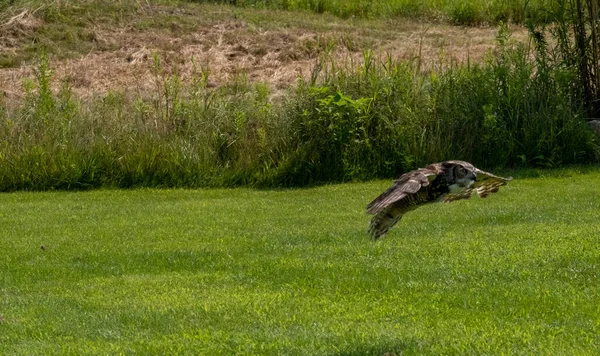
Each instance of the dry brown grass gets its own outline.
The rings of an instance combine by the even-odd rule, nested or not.
[[[150,28],[146,30],[134,29],[130,26],[114,27],[90,24],[89,28],[93,33],[94,50],[76,57],[63,59],[50,55],[51,66],[55,71],[55,85],[66,79],[70,80],[74,92],[81,97],[117,90],[143,92],[154,88],[152,53],[158,54],[167,73],[177,71],[184,82],[192,75],[193,61],[210,70],[210,85],[218,85],[241,73],[250,80],[268,83],[275,90],[285,88],[294,83],[299,75],[308,75],[328,43],[336,43],[332,55],[341,61],[360,60],[363,49],[370,48],[377,54],[391,54],[394,58],[411,59],[420,56],[424,70],[451,61],[479,61],[488,50],[494,47],[496,28],[490,27],[475,28],[418,22],[406,19],[359,23],[337,19],[324,23],[313,14],[308,24],[291,21],[284,26],[278,24],[244,19],[237,15],[233,16],[217,8],[208,18],[199,20],[200,25],[185,28]],[[0,46],[3,51],[18,51],[19,37],[26,32],[36,31],[43,21],[30,11],[23,11],[4,24],[0,40]],[[5,96],[18,98],[23,95],[22,80],[33,75],[34,63],[26,63],[14,68],[0,69],[0,84]],[[526,40],[526,33],[523,29],[515,27],[513,31],[516,40]],[[198,12],[182,13],[174,16],[201,16]],[[318,25],[311,28],[310,21],[317,21]],[[166,9],[155,8],[156,15]]]

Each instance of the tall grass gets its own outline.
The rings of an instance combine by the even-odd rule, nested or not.
[[[92,14],[104,17],[115,9],[123,11],[118,16],[114,16],[115,21],[126,19],[135,9],[148,5],[175,5],[185,3],[217,3],[249,8],[285,10],[292,11],[309,11],[315,13],[328,13],[343,18],[375,18],[418,17],[430,20],[445,21],[466,25],[474,25],[483,23],[492,24],[503,22],[525,23],[529,20],[539,23],[547,23],[553,21],[553,13],[560,8],[562,0],[380,0],[376,1],[366,0],[154,0],[144,1],[122,0],[115,4],[109,4],[105,1],[97,0],[80,2],[77,7],[69,9],[81,17],[87,17]],[[0,20],[4,11],[25,6],[40,10],[44,17],[52,21],[60,20],[68,22],[72,19],[62,17],[59,8],[66,6],[57,0],[52,6],[47,6],[49,1],[35,0],[12,0],[0,2]],[[89,36],[84,33],[67,33],[68,37]]]
[[[575,70],[577,74],[576,79],[576,85],[572,90],[579,91],[584,99],[587,116],[596,118],[600,112],[600,66],[599,62],[600,54],[600,26],[598,20],[598,2],[591,0],[557,0],[559,7],[552,15],[553,24],[547,32],[545,27],[529,24],[530,30],[535,34],[534,38],[545,45],[544,35],[550,31],[557,48],[545,48],[548,55],[555,56],[560,63]]]
[[[281,124],[268,102],[268,89],[262,85],[251,86],[243,80],[234,81],[219,89],[207,88],[207,72],[199,69],[192,84],[184,89],[177,74],[166,75],[157,58],[155,63],[156,89],[149,97],[129,97],[119,92],[113,92],[84,103],[72,97],[68,83],[64,83],[60,92],[55,95],[51,92],[48,79],[51,75],[46,57],[41,57],[35,81],[27,82],[27,97],[19,107],[5,110],[0,131],[4,144],[0,150],[0,185],[2,190],[29,189],[64,189],[94,187],[107,185],[120,187],[143,186],[201,186],[242,184],[239,178],[268,162],[268,152],[276,152],[274,145]]]
[[[17,105],[0,104],[0,190],[42,189],[83,189],[104,186],[122,187],[145,186],[189,187],[250,185],[271,186],[299,186],[321,182],[342,181],[389,177],[425,164],[446,159],[465,159],[483,167],[542,166],[596,162],[597,145],[594,136],[582,119],[585,105],[573,88],[577,73],[568,67],[553,64],[540,45],[531,58],[532,50],[511,42],[507,30],[503,27],[498,36],[499,48],[480,65],[449,64],[445,69],[421,73],[418,61],[400,62],[388,57],[379,57],[368,51],[360,63],[340,63],[325,53],[311,77],[300,78],[297,88],[290,89],[282,102],[272,102],[268,87],[262,84],[251,84],[241,76],[218,88],[207,86],[210,68],[197,68],[191,84],[183,85],[177,73],[167,74],[157,57],[154,64],[156,89],[147,97],[131,97],[116,91],[83,103],[73,96],[67,81],[56,94],[50,90],[52,73],[46,57],[41,57],[35,79],[25,82],[26,99]]]
[[[584,106],[580,98],[572,95],[572,86],[577,74],[571,69],[553,65],[540,51],[533,62],[529,57],[530,49],[522,45],[511,43],[508,31],[503,26],[498,37],[499,46],[495,54],[490,54],[483,65],[451,65],[444,70],[423,75],[417,72],[419,63],[398,63],[388,58],[382,63],[368,53],[362,65],[356,68],[330,70],[321,85],[304,89],[303,95],[310,99],[302,106],[308,108],[298,118],[300,144],[305,169],[302,177],[335,177],[339,179],[361,179],[393,176],[401,166],[404,171],[427,163],[460,157],[486,167],[531,165],[552,167],[567,163],[581,163],[594,161],[595,139],[583,121]]]
[[[510,21],[522,24],[527,19],[533,19],[537,22],[544,23],[550,19],[547,12],[542,10],[554,9],[557,5],[555,1],[548,0],[401,0],[370,1],[366,0],[186,0],[190,2],[216,2],[233,4],[237,6],[287,10],[305,10],[320,13],[329,13],[344,18],[354,17],[367,18],[405,16],[415,16],[433,19],[446,20],[459,24],[471,25],[481,23],[494,23]]]

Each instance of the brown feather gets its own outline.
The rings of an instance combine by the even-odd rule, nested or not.
[[[408,195],[418,192],[421,188],[429,185],[430,181],[434,179],[437,174],[437,171],[433,169],[419,169],[419,170],[408,172],[395,181],[394,184],[383,193],[367,205],[367,213],[375,215],[391,204],[404,198]]]

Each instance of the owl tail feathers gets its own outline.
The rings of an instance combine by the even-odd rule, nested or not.
[[[372,218],[370,224],[369,233],[375,241],[388,232],[388,230],[396,224],[402,218],[402,214],[394,215],[385,210],[380,212]]]

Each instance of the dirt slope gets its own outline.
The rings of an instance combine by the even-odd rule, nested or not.
[[[408,59],[420,57],[425,71],[428,67],[446,65],[450,61],[479,61],[488,50],[494,46],[496,27],[474,28],[417,22],[408,19],[384,20],[377,22],[359,23],[349,20],[323,20],[311,15],[310,21],[293,20],[280,24],[268,19],[260,21],[251,16],[216,16],[213,12],[203,19],[202,11],[190,14],[184,13],[178,16],[195,16],[199,23],[181,30],[170,28],[150,28],[143,30],[129,26],[112,26],[90,23],[85,29],[89,35],[89,51],[61,57],[60,52],[50,55],[51,66],[55,72],[55,85],[68,78],[75,93],[83,97],[115,90],[143,93],[154,88],[155,81],[153,53],[157,55],[167,74],[177,71],[184,81],[189,80],[193,70],[209,69],[210,85],[218,85],[237,76],[244,76],[250,80],[268,83],[274,92],[293,84],[299,75],[308,75],[321,55],[329,49],[339,63],[361,60],[363,50],[372,48],[377,55]],[[0,51],[7,53],[16,52],[22,49],[24,36],[34,36],[45,27],[45,20],[33,11],[22,11],[5,22],[0,33]],[[22,79],[34,77],[34,60],[28,60],[14,67],[0,69],[0,88],[9,99],[23,96]],[[523,41],[527,35],[522,29],[513,28],[513,37]],[[159,16],[162,8],[151,9]],[[177,13],[170,14],[177,24]]]

